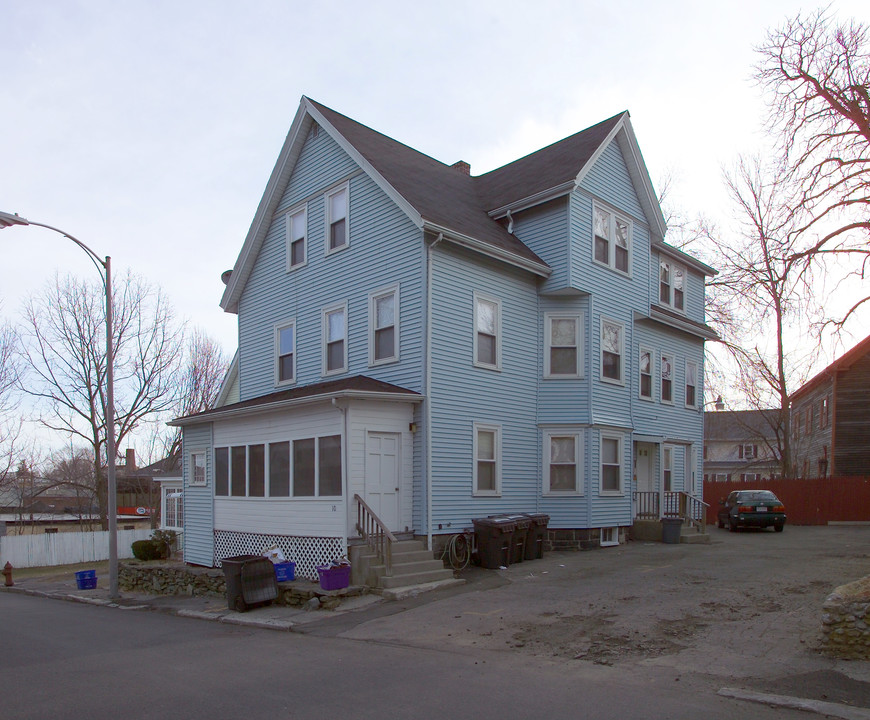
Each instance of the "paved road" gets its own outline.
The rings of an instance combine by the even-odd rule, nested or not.
[[[714,543],[708,547],[635,544],[587,553],[557,553],[498,572],[475,571],[466,589],[394,603],[305,625],[302,633],[278,633],[138,611],[89,606],[0,592],[0,715],[4,718],[165,718],[169,717],[252,718],[407,717],[411,718],[478,717],[806,718],[807,714],[717,696],[719,688],[735,685],[791,695],[812,687],[831,700],[854,703],[867,686],[867,663],[841,663],[818,656],[812,648],[820,603],[832,587],[870,572],[867,553],[870,528],[787,528],[786,534],[713,532]]]

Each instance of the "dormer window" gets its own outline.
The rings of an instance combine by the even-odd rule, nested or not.
[[[669,262],[662,261],[660,264],[660,302],[677,310],[684,311],[685,307],[685,269],[679,266]]]
[[[630,265],[631,231],[631,222],[626,218],[622,217],[611,211],[595,205],[593,209],[594,243],[593,257],[596,262],[603,264],[622,273],[628,274]]]

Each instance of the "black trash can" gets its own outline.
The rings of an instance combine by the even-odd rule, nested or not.
[[[249,554],[231,557],[222,559],[221,564],[224,571],[227,596],[227,604],[229,609],[244,612],[251,605],[271,602],[276,598],[278,590],[273,563],[267,558],[262,556]]]
[[[516,525],[511,542],[510,563],[516,563],[524,561],[527,542],[530,529],[532,523],[527,514],[501,514],[488,517],[491,519],[504,518],[514,522]]]
[[[544,550],[544,545],[547,534],[548,524],[550,519],[548,515],[540,513],[527,513],[526,516],[531,522],[526,541],[524,559],[527,560],[539,559],[543,558]]]
[[[504,517],[488,518],[472,519],[477,537],[478,556],[482,567],[490,569],[497,569],[510,564],[513,551],[513,536],[516,526],[515,522]]]
[[[682,525],[683,522],[681,518],[661,518],[662,528],[662,539],[663,543],[672,544],[676,544],[680,542],[680,538]]]

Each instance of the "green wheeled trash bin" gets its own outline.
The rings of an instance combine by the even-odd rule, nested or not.
[[[273,562],[264,556],[248,554],[221,559],[221,565],[224,572],[227,596],[227,604],[229,609],[244,612],[252,605],[272,602],[277,596],[278,590]]]
[[[513,536],[516,526],[515,522],[504,517],[488,518],[473,519],[474,528],[477,537],[478,557],[482,567],[490,569],[497,569],[508,566],[511,561],[513,550]]]
[[[680,542],[681,529],[683,522],[681,518],[661,518],[662,528],[662,539],[663,543],[672,544],[676,544]]]
[[[547,534],[549,519],[548,514],[536,513],[527,513],[526,516],[531,522],[526,541],[524,559],[527,560],[539,559],[543,558],[544,550],[544,546]]]

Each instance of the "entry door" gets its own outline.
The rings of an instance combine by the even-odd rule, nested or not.
[[[637,442],[636,446],[635,463],[635,472],[638,492],[653,492],[655,488],[653,468],[653,462],[655,446],[650,443]]]
[[[368,432],[367,437],[365,483],[366,503],[391,531],[399,528],[399,434]]]

